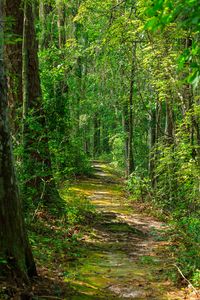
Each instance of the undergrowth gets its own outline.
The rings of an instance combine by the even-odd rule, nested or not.
[[[89,223],[95,218],[95,209],[85,197],[77,196],[71,191],[66,189],[60,192],[62,197],[63,195],[66,204],[64,213],[60,218],[51,214],[42,208],[36,212],[32,218],[28,221],[29,237],[37,264],[41,268],[47,267],[50,275],[54,269],[61,277],[65,275],[62,273],[64,268],[63,264],[70,260],[76,260],[76,258],[80,257],[82,253],[81,240],[83,234],[88,228]]]
[[[64,281],[66,271],[69,262],[76,262],[76,260],[83,256],[85,252],[84,243],[82,243],[82,238],[84,233],[89,231],[89,224],[96,220],[96,215],[95,208],[84,196],[75,194],[75,192],[71,191],[67,188],[65,182],[65,187],[61,189],[60,194],[65,204],[61,214],[47,208],[41,204],[37,208],[26,215],[26,222],[29,238],[37,268],[38,274],[38,278],[33,279],[30,286],[25,289],[24,286],[18,287],[12,275],[10,282],[1,280],[0,287],[0,299],[23,299],[32,299],[33,294],[43,299],[47,299],[55,297],[55,299],[64,299],[66,296],[74,293],[73,289],[68,285]],[[0,258],[0,268],[7,265],[7,261]]]
[[[167,202],[167,184],[160,176],[160,180],[159,184],[162,188],[157,187],[157,191],[152,188],[150,179],[139,172],[133,172],[127,181],[127,189],[130,195],[130,200],[134,206],[137,205],[141,211],[149,213],[157,217],[162,221],[167,221],[170,227],[167,233],[169,240],[168,252],[171,256],[175,257],[176,263],[173,274],[169,275],[177,282],[184,282],[183,277],[178,270],[180,270],[187,279],[196,287],[200,287],[200,238],[199,234],[200,230],[200,220],[199,216],[200,214],[195,199],[192,201],[188,198],[183,197],[183,195],[179,195],[179,191],[182,191],[184,188],[183,184],[176,186],[176,194],[173,195],[175,203],[169,198]],[[192,177],[192,173],[185,184],[187,186],[190,182]],[[170,172],[168,181],[173,180],[174,176],[170,177]]]

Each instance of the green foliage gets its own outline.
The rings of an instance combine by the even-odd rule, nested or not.
[[[17,163],[16,164],[19,181],[19,185],[22,196],[24,200],[23,204],[26,210],[29,209],[33,209],[37,206],[39,202],[44,200],[43,197],[47,189],[51,179],[51,168],[49,167],[50,157],[48,157],[49,151],[47,144],[47,130],[46,126],[44,122],[45,118],[44,115],[37,115],[34,110],[30,110],[26,118],[23,122],[23,128],[22,143],[15,146],[14,151]],[[54,197],[53,193],[49,197]]]
[[[198,151],[198,146],[195,141],[191,145],[190,134],[186,129],[191,122],[191,118],[192,112],[189,112],[177,130],[176,138],[176,144],[167,145],[166,142],[160,141],[154,150],[154,154],[157,158],[156,163],[156,169],[155,173],[156,187],[154,190],[150,188],[150,182],[145,178],[141,178],[136,172],[129,177],[128,182],[128,187],[131,193],[136,200],[144,200],[153,198],[154,203],[159,206],[166,215],[170,215],[173,221],[174,230],[179,243],[174,250],[178,261],[186,277],[190,278],[198,287],[198,271],[200,267],[200,243],[199,236],[200,224],[199,217],[200,213],[199,190],[199,166],[196,159],[192,156]]]
[[[67,44],[65,49],[61,50],[56,48],[55,46],[40,53],[40,63],[42,68],[42,72],[41,74],[45,108],[49,133],[49,143],[55,175],[58,180],[64,176],[71,176],[90,172],[90,164],[87,155],[84,151],[80,134],[76,129],[78,121],[74,119],[76,111],[71,111],[77,108],[72,108],[72,103],[74,100],[69,92],[69,89],[74,88],[68,80],[66,80],[66,74],[71,67],[75,64],[78,54],[73,53],[75,62],[67,60],[63,60],[64,55],[66,57],[72,56],[72,48]]]
[[[92,213],[94,213],[94,207],[88,199],[83,197],[79,197],[72,195],[69,193],[66,206],[66,216],[67,222],[71,225],[82,224],[85,222],[87,222],[87,217],[91,216]]]
[[[0,265],[6,265],[8,263],[6,259],[1,257],[0,258]]]
[[[184,217],[180,218],[174,222],[175,229],[174,229],[177,234],[178,232],[178,236],[176,239],[176,244],[178,239],[178,244],[175,249],[173,249],[177,257],[177,261],[186,277],[191,279],[194,285],[199,286],[199,279],[200,257],[200,242],[199,238],[200,222],[198,217],[192,216],[189,217]]]
[[[200,270],[198,269],[196,269],[193,274],[192,279],[193,284],[198,287],[200,286]]]
[[[141,171],[136,171],[130,175],[127,181],[127,186],[128,190],[131,194],[131,199],[136,200],[140,200],[145,201],[150,199],[152,195],[152,189],[150,179],[144,175],[146,173],[144,169],[142,173]]]
[[[117,167],[125,167],[125,163],[124,159],[125,155],[124,138],[125,139],[123,134],[116,134],[116,135],[111,137],[109,143],[110,141],[111,149],[112,159],[117,165]]]
[[[177,132],[177,144],[167,146],[164,144],[159,144],[155,151],[159,154],[159,158],[157,164],[156,170],[157,182],[157,191],[156,196],[158,201],[167,209],[173,211],[175,210],[177,214],[184,215],[198,214],[200,205],[199,200],[199,167],[196,160],[192,155],[197,152],[198,146],[192,145],[190,140],[189,133],[185,131],[185,124],[182,124]]]
[[[75,193],[62,188],[60,192],[65,200],[65,208],[62,217],[55,217],[55,214],[51,214],[41,207],[36,210],[32,216],[29,216],[28,222],[29,232],[29,237],[33,250],[35,256],[40,266],[41,265],[47,265],[50,273],[53,269],[55,261],[59,261],[60,264],[66,264],[66,260],[75,259],[81,255],[80,240],[83,231],[91,219],[91,214],[95,219],[95,207],[84,197],[75,195]]]
[[[186,67],[188,63],[191,68],[187,77],[187,81],[197,87],[200,79],[200,49],[198,41],[198,36],[200,28],[200,9],[198,1],[194,0],[178,0],[174,1],[168,0],[159,0],[155,1],[151,1],[147,8],[146,12],[150,18],[146,24],[146,28],[150,29],[155,31],[160,29],[164,30],[168,26],[171,24],[176,24],[177,29],[182,31],[182,34],[192,42],[192,46],[184,49],[180,57],[179,62],[179,67]],[[184,35],[184,31],[187,32]]]

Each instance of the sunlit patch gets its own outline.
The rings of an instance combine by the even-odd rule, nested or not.
[[[97,169],[94,178],[81,180],[71,185],[66,193],[66,200],[69,192],[78,197],[85,197],[96,207],[97,217],[92,229],[82,237],[81,241],[83,249],[83,255],[74,262],[68,262],[66,265],[66,272],[65,281],[69,283],[75,291],[75,295],[70,300],[91,299],[95,300],[100,299],[108,300],[117,299],[166,299],[170,300],[175,299],[182,299],[177,296],[169,296],[169,292],[174,291],[172,284],[163,277],[160,270],[164,268],[167,262],[162,260],[157,254],[156,249],[162,242],[155,240],[155,235],[160,235],[159,230],[163,229],[162,223],[157,222],[149,217],[145,217],[133,212],[129,206],[121,183],[117,181],[117,176],[112,174],[112,170],[105,165],[99,164],[94,165]]]

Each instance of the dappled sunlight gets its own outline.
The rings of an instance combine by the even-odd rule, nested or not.
[[[101,167],[101,163],[94,166],[99,169],[94,178],[78,181],[69,187],[69,191],[78,196],[80,195],[87,198],[96,207],[97,217],[88,233],[83,236],[80,241],[82,243],[84,255],[74,262],[69,261],[66,265],[66,270],[65,281],[75,290],[75,294],[71,299],[142,299],[181,299],[176,292],[173,297],[175,289],[172,284],[164,277],[162,270],[166,267],[167,261],[162,259],[157,253],[157,248],[162,246],[162,242],[154,238],[162,236],[163,224],[149,217],[139,215],[131,210],[126,200],[126,195],[123,191],[122,184],[111,177],[111,173],[106,171],[105,165]],[[170,290],[172,294],[170,297]]]

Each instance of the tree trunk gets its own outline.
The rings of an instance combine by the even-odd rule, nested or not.
[[[25,1],[24,6],[24,22],[23,45],[23,93],[24,97],[23,114],[24,131],[23,133],[24,155],[24,162],[26,181],[26,189],[31,189],[35,190],[34,196],[35,200],[42,200],[46,205],[50,204],[57,205],[59,197],[53,178],[51,164],[50,154],[48,144],[48,140],[45,116],[43,107],[39,73],[39,66],[37,54],[38,50],[38,45],[36,39],[32,6],[29,1]],[[57,200],[52,196],[56,196]]]
[[[3,42],[3,21],[3,1],[0,0],[0,75],[0,257],[8,261],[10,268],[17,276],[19,280],[27,282],[29,277],[36,276],[37,274],[32,254],[25,229],[22,211],[22,207],[16,182],[16,179],[12,154],[10,132],[8,124],[8,105],[6,93],[6,85],[4,71]]]
[[[157,161],[158,151],[156,148],[158,141],[159,143],[159,138],[161,137],[162,129],[161,121],[162,117],[162,102],[161,104],[157,98],[156,103],[156,109],[154,110],[152,110],[151,122],[151,126],[150,132],[151,130],[150,145],[150,153],[149,170],[152,186],[155,190],[157,183],[157,178],[155,168],[156,170],[156,165]]]
[[[8,43],[5,47],[5,57],[7,73],[8,93],[8,101],[11,114],[11,120],[12,128],[15,133],[19,131],[20,121],[18,121],[22,119],[22,104],[23,100],[22,91],[22,43],[23,21],[23,10],[19,8],[21,4],[21,0],[5,0],[4,5],[5,15],[8,20],[12,20],[12,22],[6,21],[9,22],[9,26],[12,36],[12,40],[16,38],[16,43]],[[18,120],[17,122],[13,120]]]
[[[151,180],[152,186],[153,187],[155,187],[155,161],[156,157],[155,148],[154,148],[156,144],[156,128],[157,128],[156,124],[157,114],[156,116],[157,111],[156,109],[152,109],[151,111],[150,126],[150,149],[149,166],[149,172]]]
[[[104,122],[102,122],[101,127],[102,127],[101,129],[102,135],[101,133],[102,145],[102,152],[107,153],[109,153],[111,149],[110,148],[109,141],[108,128],[106,127]]]
[[[128,168],[127,172],[129,176],[135,169],[135,166],[133,148],[133,96],[135,77],[135,68],[136,50],[136,44],[135,42],[133,43],[132,56],[131,74],[130,83],[129,104],[129,121],[128,140],[128,162],[127,164]]]
[[[59,48],[62,48],[64,44],[66,39],[65,34],[65,3],[64,5],[63,0],[57,0],[57,10],[58,18],[57,22],[58,30],[58,42]]]
[[[125,137],[124,138],[124,158],[126,169],[126,175],[128,178],[128,151],[129,143],[128,134],[129,130],[128,113],[128,109],[127,104],[126,102],[124,106],[123,104],[122,122],[122,124],[124,132]]]
[[[169,144],[172,144],[174,141],[174,120],[172,104],[170,100],[168,99],[166,99],[166,120],[165,129],[166,139]]]
[[[39,7],[39,18],[41,23],[41,27],[42,33],[41,31],[40,45],[40,49],[42,50],[48,48],[49,42],[50,42],[52,37],[51,36],[50,31],[48,27],[48,16],[52,11],[52,5],[51,7],[50,3],[44,3],[44,0],[40,0]]]
[[[97,158],[100,153],[100,143],[101,139],[100,126],[100,118],[98,113],[96,113],[94,117],[94,141],[93,154],[94,158]]]

